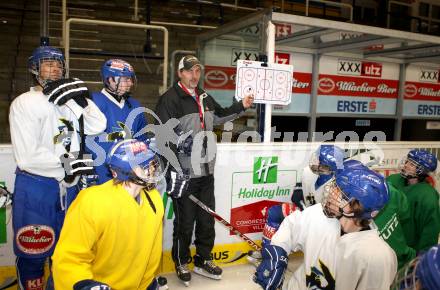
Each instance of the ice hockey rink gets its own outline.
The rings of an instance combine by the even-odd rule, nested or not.
[[[179,289],[204,290],[210,289],[209,290],[229,289],[254,290],[262,289],[260,286],[252,281],[252,276],[256,268],[251,264],[244,264],[242,265],[238,265],[226,267],[223,267],[222,280],[213,280],[199,275],[192,272],[192,278],[190,286],[186,287],[183,283],[179,281],[175,273],[169,273],[162,275],[167,278],[169,290]],[[288,279],[301,263],[303,259],[298,256],[291,256],[289,260],[288,271],[287,269],[285,279]]]
[[[223,268],[222,280],[215,280],[204,277],[199,275],[192,272],[192,279],[189,287],[187,287],[181,282],[180,282],[175,273],[170,273],[163,275],[168,281],[168,285],[169,289],[190,289],[197,290],[208,289],[212,290],[221,289],[235,289],[252,290],[261,289],[261,287],[252,281],[252,277],[255,267],[249,264],[244,264],[246,265],[241,265],[226,267]]]

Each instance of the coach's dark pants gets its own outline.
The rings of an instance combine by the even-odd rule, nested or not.
[[[190,179],[188,188],[184,196],[178,199],[173,199],[173,204],[175,216],[174,221],[172,255],[174,262],[178,265],[186,263],[190,261],[190,248],[194,225],[195,222],[195,239],[196,253],[204,259],[211,259],[211,251],[213,247],[215,238],[214,222],[214,218],[208,213],[188,198],[189,194],[193,195],[210,208],[215,211],[214,184],[214,179],[213,175]]]

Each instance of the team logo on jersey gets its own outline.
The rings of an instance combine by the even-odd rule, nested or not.
[[[146,154],[148,149],[146,144],[142,142],[138,142],[136,143],[130,144],[130,148],[133,155],[139,154],[140,153],[144,153]]]
[[[268,223],[267,222],[264,226],[263,232],[262,234],[263,238],[265,238],[269,240],[271,240],[273,236],[278,228],[276,228],[272,226]]]
[[[107,134],[107,136],[106,140],[109,142],[115,142],[126,139],[130,139],[132,138],[131,135],[132,135],[131,130],[127,127],[125,123],[118,121],[117,122],[117,127],[113,127],[112,130],[112,132]]]
[[[54,231],[51,227],[43,225],[29,225],[19,229],[16,235],[16,243],[19,249],[25,253],[30,254],[40,254],[46,252],[51,249],[54,244],[55,240],[55,235]]]
[[[382,229],[381,229],[379,234],[381,238],[385,240],[385,241],[389,239],[389,238],[399,225],[399,221],[395,212],[390,219],[389,218],[385,225]]]
[[[257,157],[254,159],[253,176],[253,184],[270,183],[277,183],[278,156],[273,156],[271,157]]]
[[[60,120],[61,124],[58,128],[59,133],[54,136],[53,139],[53,143],[56,144],[62,144],[66,149],[66,151],[70,152],[70,148],[72,135],[74,131],[73,123],[70,121],[63,118],[58,119]]]
[[[41,276],[40,278],[30,279],[31,280],[26,280],[26,290],[43,290],[43,286],[44,286],[43,282],[43,278]]]
[[[308,289],[335,290],[335,279],[334,277],[327,266],[319,259],[319,266],[321,270],[314,266],[309,270],[311,270],[310,274],[306,275],[306,284]]]

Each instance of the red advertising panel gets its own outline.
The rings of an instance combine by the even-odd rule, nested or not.
[[[236,67],[206,66],[205,67],[205,72],[204,85],[205,89],[229,90],[235,90],[235,83]]]
[[[289,53],[285,53],[275,52],[275,63],[284,64],[290,64],[290,55]]]
[[[440,84],[433,83],[411,82],[407,81],[405,84],[404,99],[411,100],[419,100],[436,101],[440,101]]]
[[[388,80],[371,78],[346,76],[328,75],[322,74],[319,76],[318,89],[318,94],[323,95],[350,96],[361,97],[388,98],[395,99],[398,95],[398,80]]]
[[[277,39],[280,38],[286,37],[292,34],[293,34],[293,26],[292,24],[284,23],[275,23],[275,36]]]
[[[231,209],[231,224],[239,230],[240,232],[245,234],[250,233],[262,232],[265,224],[266,218],[265,218],[267,210],[272,206],[277,205],[283,203],[269,200],[264,200],[258,202],[249,204]]]
[[[292,92],[295,93],[299,93],[310,94],[311,92],[312,73],[295,72],[293,74]]]

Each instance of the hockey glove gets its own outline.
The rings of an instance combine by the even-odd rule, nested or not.
[[[287,253],[284,249],[278,246],[272,245],[268,245],[262,249],[262,263],[258,266],[253,278],[254,282],[260,285],[266,290],[275,290],[281,287],[283,283],[284,277],[284,273],[287,267],[288,260]]]
[[[68,101],[72,99],[80,106],[84,109],[88,104],[86,99],[90,99],[89,91],[84,82],[76,78],[69,78],[67,79],[62,79],[55,81],[50,82],[45,85],[43,92],[48,98],[49,102],[56,104],[54,105],[62,106]]]
[[[94,175],[93,160],[90,158],[77,158],[74,154],[70,153],[66,153],[60,158],[63,167],[66,173],[65,182],[71,183],[76,176],[81,175]]]
[[[98,281],[92,280],[82,280],[74,284],[73,289],[74,290],[111,290],[111,287],[108,285],[104,283]]]
[[[186,156],[191,156],[192,149],[193,145],[193,139],[192,134],[191,136],[192,131],[185,133],[183,131],[180,127],[180,125],[178,125],[175,129],[175,131],[178,136],[177,145],[177,149],[178,153],[182,153],[188,155]]]
[[[7,188],[4,184],[0,184],[0,208],[3,208],[8,206],[13,203],[12,202],[13,195]]]
[[[304,198],[303,194],[303,190],[301,189],[294,189],[293,193],[291,197],[291,201],[302,211],[304,210],[305,206]]]
[[[188,187],[190,177],[188,171],[186,170],[181,174],[180,174],[173,169],[169,169],[166,176],[167,186],[166,190],[168,194],[169,195],[173,198],[180,198],[186,191]]]

